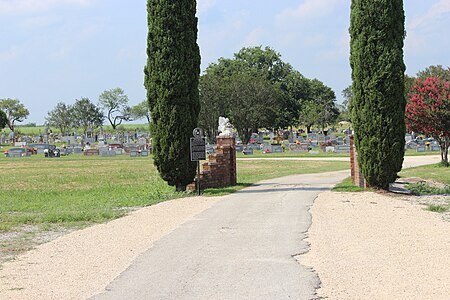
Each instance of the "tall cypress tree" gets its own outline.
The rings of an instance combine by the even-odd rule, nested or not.
[[[182,191],[186,189],[186,185],[193,181],[195,176],[196,164],[190,161],[190,139],[193,130],[197,125],[200,108],[198,89],[198,85],[200,70],[200,55],[197,38],[196,0],[147,0],[147,7],[148,17],[147,64],[144,69],[145,77],[145,86],[147,90],[147,100],[149,104],[152,119],[151,128],[154,162],[161,176],[169,185],[176,186],[176,191]]]
[[[384,189],[388,189],[390,183],[395,181],[397,173],[401,170],[403,160],[406,128],[404,118],[406,101],[404,97],[404,77],[405,67],[403,59],[403,50],[405,31],[404,24],[405,20],[402,0],[352,0],[350,25],[351,45],[350,63],[352,68],[352,86],[353,96],[351,106],[351,114],[355,132],[355,143],[358,153],[359,165],[368,185]]]

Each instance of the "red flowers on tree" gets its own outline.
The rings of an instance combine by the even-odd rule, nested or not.
[[[433,138],[440,144],[442,162],[447,166],[449,165],[448,158],[448,149],[450,145],[450,82],[443,79],[443,77],[429,77],[424,80],[417,79],[409,94],[409,100],[406,107],[406,123],[408,130],[434,137]]]

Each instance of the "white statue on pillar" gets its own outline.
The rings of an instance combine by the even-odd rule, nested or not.
[[[232,126],[228,118],[224,117],[219,117],[219,125],[218,127],[219,137],[234,137],[232,130]]]

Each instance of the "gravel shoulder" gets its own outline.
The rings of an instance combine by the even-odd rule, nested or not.
[[[307,241],[311,244],[310,251],[302,257],[301,263],[312,267],[320,275],[321,287],[318,291],[319,297],[333,299],[449,299],[450,291],[450,231],[450,222],[445,220],[445,215],[424,210],[425,206],[417,204],[417,197],[395,197],[384,194],[372,193],[346,193],[326,192],[319,195],[311,209],[312,223]]]
[[[92,226],[88,228],[70,233],[52,241],[38,246],[34,249],[4,264],[0,271],[0,299],[85,299],[97,293],[127,268],[136,257],[151,247],[155,241],[168,234],[182,224],[220,200],[216,197],[188,197],[165,202],[138,210],[125,217],[103,224]]]

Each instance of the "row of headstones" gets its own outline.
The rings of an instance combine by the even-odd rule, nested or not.
[[[119,148],[108,150],[110,149],[88,149],[84,151],[84,155],[90,156],[99,155],[103,157],[114,157],[117,155],[122,155],[123,151]],[[132,157],[148,157],[150,152],[149,150],[143,149],[145,150],[132,149],[128,151],[129,156]]]
[[[260,150],[264,153],[280,153],[286,150],[290,152],[300,153],[304,153],[308,152],[313,153],[318,153],[318,151],[313,151],[308,144],[303,144],[291,143],[287,145],[285,150],[282,145],[260,144],[262,145],[254,144],[249,144],[245,146],[243,145],[236,145],[236,152],[241,152],[245,154],[252,154],[256,150]],[[327,152],[346,153],[350,153],[350,145],[337,145],[335,146],[327,147],[323,150]],[[207,153],[214,153],[215,145],[207,145]]]
[[[441,150],[440,146],[435,144],[432,144],[428,147],[424,145],[417,145],[416,148],[416,152],[436,151],[440,151]],[[407,147],[405,144],[405,149],[407,149]]]
[[[130,154],[130,156],[148,156],[149,150],[145,149],[144,145],[129,144],[123,145],[123,148],[116,148],[110,149],[109,146],[105,146],[99,147],[95,149],[85,149],[83,152],[83,146],[80,144],[73,144],[57,149],[60,151],[60,155],[65,156],[75,153],[75,154],[79,154],[86,153],[86,151],[92,150],[91,153],[98,152],[99,155],[104,156],[109,156],[122,155],[124,152]],[[43,147],[36,147],[37,154],[44,154],[46,149],[50,148],[50,144],[38,144]],[[17,147],[23,147],[27,146],[27,142],[16,142],[15,145]],[[21,156],[20,154],[16,156]]]
[[[98,135],[97,140],[94,138],[84,138],[82,139],[83,143],[87,143],[88,142],[91,144],[97,142],[102,146],[108,143],[108,141],[116,143],[121,143],[130,144],[135,142],[133,141],[137,141],[138,146],[139,145],[145,145],[148,143],[148,139],[146,137],[142,136],[136,140],[132,138],[132,136],[130,136],[126,135],[126,136],[118,138],[113,138],[115,139],[104,137],[106,136],[99,136]],[[60,141],[69,145],[78,143],[80,139],[74,136],[64,136]]]
[[[315,133],[310,133],[306,135],[301,135],[296,132],[291,132],[286,140],[290,143],[294,143],[297,141],[301,143],[305,143],[309,142],[316,145],[330,141],[334,141],[338,145],[349,145],[350,139],[348,135],[344,137],[337,137],[333,134],[327,135]],[[257,133],[259,134],[253,133],[250,139],[253,143],[258,144],[264,144],[264,133]],[[267,135],[270,137],[270,142],[271,144],[275,142],[278,134],[271,132]]]

